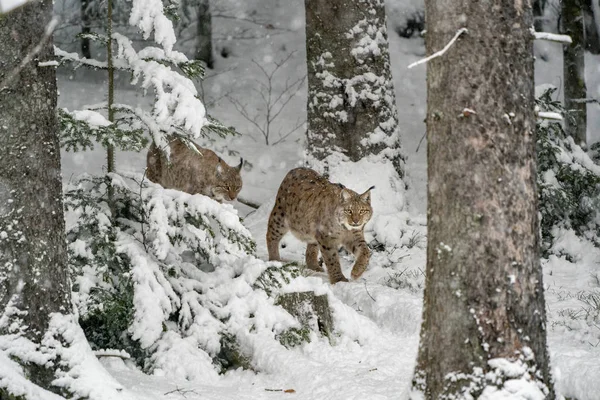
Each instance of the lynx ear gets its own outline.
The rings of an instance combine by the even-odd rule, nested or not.
[[[217,175],[221,176],[220,175],[222,174],[223,168],[221,164],[221,160],[219,160],[218,164],[217,162],[216,171]]]
[[[370,191],[375,188],[375,186],[371,186],[370,188],[366,190],[363,194],[360,195],[360,199],[363,201],[369,202],[370,204]]]
[[[341,198],[343,202],[348,202],[352,197],[352,193],[346,189],[344,187],[341,192]]]
[[[242,171],[241,170],[243,166],[243,160],[244,162],[243,158],[240,158],[240,164],[236,167],[238,171]]]

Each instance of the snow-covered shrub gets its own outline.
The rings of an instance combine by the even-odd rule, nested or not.
[[[192,378],[215,372],[213,362],[221,369],[250,366],[252,352],[238,343],[238,338],[254,334],[267,336],[275,343],[296,344],[308,336],[288,313],[274,305],[274,299],[269,295],[298,275],[298,269],[294,264],[267,263],[254,257],[255,244],[248,231],[241,223],[236,211],[231,205],[221,204],[207,197],[165,189],[137,176],[124,177],[115,173],[102,177],[83,177],[71,186],[66,193],[70,263],[74,292],[73,298],[79,312],[81,324],[93,348],[114,348],[126,350],[146,369]],[[107,189],[109,185],[113,188],[111,202]],[[191,362],[181,363],[181,357]]]
[[[125,350],[146,370],[187,379],[207,378],[229,368],[251,368],[255,349],[298,342],[302,334],[286,341],[301,326],[284,308],[275,305],[274,294],[298,274],[297,266],[265,262],[255,257],[255,243],[232,206],[219,203],[207,197],[165,189],[144,179],[141,170],[139,175],[127,176],[113,172],[103,176],[85,176],[78,179],[67,189],[65,202],[73,296],[84,332],[93,347]],[[151,111],[111,101],[86,107],[83,111],[61,111],[63,146],[70,150],[88,149],[98,142],[106,147],[138,151],[144,147],[145,133],[168,155],[168,141],[173,137],[194,139],[210,134],[224,135],[232,132],[208,116],[191,78],[203,75],[202,65],[173,50],[176,35],[160,0],[133,0],[129,23],[139,28],[146,39],[152,34],[160,47],[135,47],[130,39],[108,28],[107,36],[96,34],[92,38],[104,44],[112,43],[116,50],[107,61],[89,60],[56,48],[60,61],[96,68],[126,71],[132,74],[132,83],[153,91],[154,101]],[[109,73],[109,89],[113,83]]]
[[[538,181],[539,204],[541,216],[542,250],[544,255],[549,255],[554,244],[557,229],[572,229],[578,235],[592,242],[596,246],[600,246],[600,168],[564,131],[560,122],[544,120],[537,125],[537,133]],[[550,88],[544,92],[536,101],[540,111],[546,111],[557,112],[565,115],[565,110],[559,102],[552,100],[552,95],[556,89]]]

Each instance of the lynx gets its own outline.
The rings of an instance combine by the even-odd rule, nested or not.
[[[370,220],[373,211],[370,202],[370,188],[360,195],[340,184],[331,183],[316,172],[307,168],[295,168],[288,173],[279,187],[274,207],[270,215],[266,238],[269,256],[269,260],[280,260],[279,241],[289,230],[299,239],[307,243],[305,257],[307,268],[317,271],[323,271],[318,261],[319,250],[322,254],[331,284],[348,280],[342,273],[337,249],[342,246],[355,255],[356,259],[351,274],[352,279],[360,277],[367,267],[370,257],[370,251],[364,238],[364,226]]]
[[[152,142],[147,155],[147,177],[152,181],[160,184],[166,188],[175,189],[192,194],[199,193],[214,199],[219,202],[235,200],[242,187],[240,172],[243,164],[243,158],[238,166],[234,167],[230,166],[212,151],[196,145],[198,152],[194,151],[180,139],[170,141],[170,165],[160,150]]]

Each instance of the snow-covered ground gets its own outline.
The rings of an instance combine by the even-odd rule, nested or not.
[[[390,51],[406,168],[403,231],[390,233],[398,238],[399,245],[391,254],[394,264],[385,266],[376,255],[372,260],[369,269],[359,281],[327,287],[325,276],[307,277],[329,294],[339,335],[331,345],[326,339],[314,337],[312,342],[291,350],[263,349],[257,373],[239,370],[197,381],[145,374],[117,358],[103,358],[103,363],[117,380],[135,397],[141,399],[266,399],[287,398],[310,399],[401,399],[407,397],[417,352],[422,303],[423,270],[425,265],[426,140],[417,149],[425,131],[424,121],[426,106],[425,67],[406,68],[425,54],[423,39],[401,39],[390,29]],[[300,130],[276,146],[267,146],[257,130],[241,116],[227,96],[235,99],[252,113],[265,113],[256,104],[258,83],[264,79],[254,61],[271,71],[277,61],[294,52],[275,83],[275,91],[305,74],[304,23],[303,3],[289,0],[252,1],[226,3],[243,17],[255,9],[260,18],[273,24],[275,29],[253,28],[259,39],[240,40],[226,37],[241,22],[215,18],[216,42],[216,69],[209,72],[203,87],[209,111],[227,125],[234,125],[242,135],[212,142],[202,141],[233,165],[242,155],[248,163],[242,173],[244,184],[240,197],[264,204],[257,212],[239,203],[234,203],[257,242],[259,256],[266,257],[265,238],[267,218],[279,184],[285,174],[303,161],[304,135]],[[598,249],[583,247],[565,231],[564,243],[576,260],[575,265],[555,257],[544,264],[550,352],[557,389],[562,395],[583,400],[600,400],[600,327],[587,323],[581,314],[594,311],[585,300],[588,293],[600,293],[600,281],[592,279],[600,258]],[[62,73],[59,78],[60,91],[59,106],[74,110],[106,99],[102,73],[78,71],[72,75]],[[537,84],[552,83],[558,86],[562,79],[561,44],[538,42],[535,47],[537,59],[535,75]],[[62,153],[64,182],[82,172],[99,173],[105,163],[102,148],[84,153]],[[273,126],[274,136],[305,118],[306,92],[303,85]],[[145,166],[145,153],[121,153],[116,158],[118,171],[141,173]],[[587,56],[588,89],[594,97],[600,97],[600,58]],[[146,107],[150,102],[137,91],[127,89],[126,79],[121,79],[122,87],[116,94],[117,102]],[[600,106],[592,104],[588,106],[588,135],[591,143],[600,139]],[[304,245],[287,236],[282,254],[287,259],[303,260]],[[342,174],[344,185],[358,190],[370,186],[360,174]],[[384,224],[376,215],[389,213],[381,203],[370,226]],[[345,275],[349,276],[352,259],[343,259]],[[228,58],[219,56],[223,48],[227,48]]]

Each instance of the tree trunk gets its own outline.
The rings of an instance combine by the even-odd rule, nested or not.
[[[533,4],[534,26],[535,30],[540,32],[543,31],[543,19],[544,11],[546,4],[546,0],[533,0]]]
[[[209,0],[197,0],[197,45],[195,58],[204,61],[208,68],[212,69],[214,66],[214,61],[212,49],[212,21],[209,4]]]
[[[570,36],[572,40],[572,44],[563,46],[564,99],[565,107],[570,114],[565,119],[565,128],[568,135],[572,136],[576,143],[584,147],[587,142],[586,132],[587,126],[587,105],[585,101],[587,94],[585,79],[585,67],[584,58],[585,36],[584,32],[585,28],[583,9],[580,0],[562,0],[562,13],[561,20],[564,33]]]
[[[335,152],[340,152],[353,161],[357,161],[366,155],[384,152],[387,157],[397,162],[397,170],[401,174],[399,151],[400,145],[395,97],[390,68],[384,0],[305,0],[306,18],[308,89],[308,130],[307,134],[309,155],[322,161]]]
[[[90,21],[89,10],[89,0],[81,0],[81,7],[80,11],[81,17],[81,34],[87,34],[91,33]],[[90,39],[86,37],[81,37],[81,48],[82,56],[89,59],[91,58]]]
[[[325,336],[329,337],[333,331],[333,321],[327,295],[315,295],[314,291],[307,291],[305,292],[298,292],[284,293],[278,296],[275,304],[280,305],[293,316],[297,318],[302,327],[308,328],[315,332],[319,332]]]
[[[585,50],[595,55],[600,54],[600,0],[585,0],[583,7],[583,14],[585,29]]]
[[[52,16],[52,0],[30,2],[10,13],[10,18],[0,17],[0,81],[18,67],[22,60],[42,41],[41,49],[0,92],[0,200],[0,309],[5,317],[12,315],[24,330],[24,335],[38,344],[47,329],[51,312],[68,313],[70,309],[70,289],[67,277],[67,258],[62,198],[60,155],[56,109],[57,93],[55,67],[38,66],[39,62],[52,60],[54,56],[51,36],[44,43],[45,30]],[[23,365],[30,380],[48,389],[54,374],[51,370],[27,360]],[[3,324],[0,333],[5,334],[12,330],[9,324]]]
[[[542,386],[547,399],[554,399],[546,345],[544,292],[539,254],[539,227],[536,190],[533,39],[529,30],[533,22],[530,3],[510,0],[500,0],[493,3],[464,0],[426,0],[427,29],[426,40],[427,53],[431,54],[443,48],[461,27],[469,29],[444,55],[429,61],[427,80],[428,97],[427,124],[428,158],[428,241],[426,283],[421,340],[413,388],[427,399],[478,397],[484,391],[499,390],[504,382],[514,376],[498,368],[501,359],[523,364],[529,368],[524,378]],[[491,371],[496,371],[498,380],[488,381]]]

